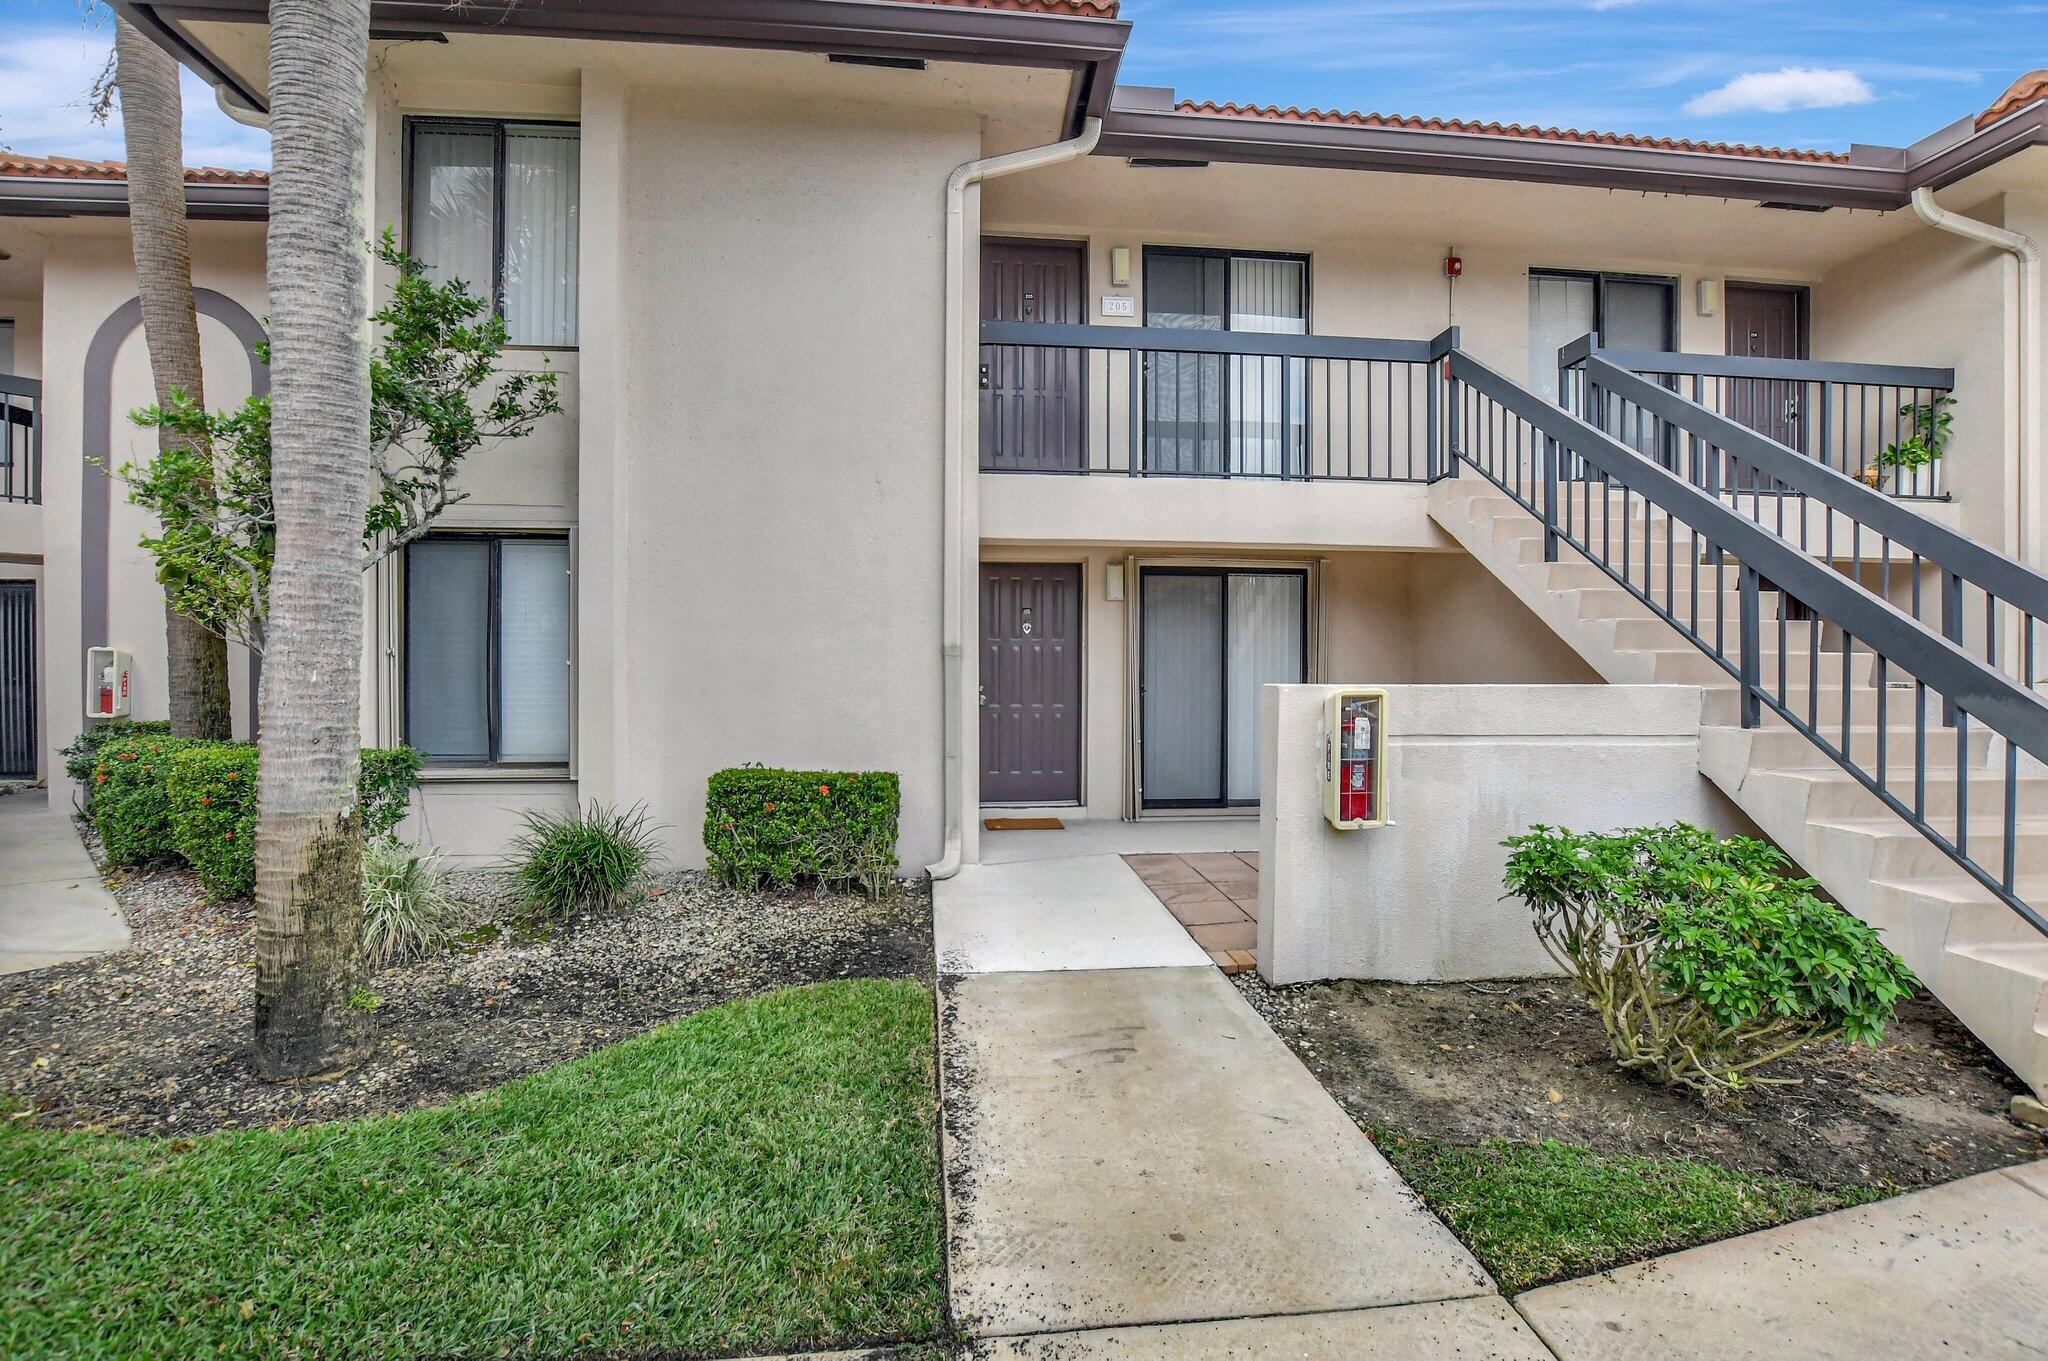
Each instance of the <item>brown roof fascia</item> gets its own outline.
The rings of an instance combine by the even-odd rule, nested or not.
[[[1301,166],[1472,177],[1742,199],[1816,207],[1895,209],[1905,205],[1914,187],[1950,184],[2028,146],[2048,145],[2048,101],[2029,104],[1999,122],[1959,137],[1932,138],[1908,150],[1857,146],[1845,162],[1692,151],[1311,120],[1206,114],[1173,109],[1161,91],[1119,91],[1096,155]]]
[[[129,189],[125,180],[85,180],[38,176],[0,176],[0,217],[60,218],[127,215]],[[188,183],[185,190],[188,216],[195,220],[264,221],[268,217],[268,185]]]
[[[514,35],[821,52],[1064,69],[1074,72],[1068,130],[1077,131],[1082,117],[1104,114],[1131,24],[1120,19],[886,0],[545,0],[477,0],[454,7],[444,0],[372,0],[371,23],[380,33],[474,31]],[[157,23],[147,31],[202,74],[212,75],[220,65],[177,30],[181,22],[264,22],[268,10],[264,0],[134,0],[122,7],[146,13]]]

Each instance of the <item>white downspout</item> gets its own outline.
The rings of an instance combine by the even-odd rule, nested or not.
[[[964,764],[964,593],[969,543],[967,516],[969,486],[976,475],[965,430],[969,416],[968,375],[977,369],[979,348],[975,320],[966,315],[968,259],[965,210],[967,190],[981,182],[1089,155],[1101,135],[1102,119],[1089,116],[1075,138],[963,163],[951,172],[946,187],[944,318],[944,406],[942,576],[943,621],[942,640],[945,838],[942,859],[926,868],[934,881],[953,877],[961,866],[966,820],[971,816]]]
[[[226,86],[216,85],[214,89],[215,101],[220,112],[238,124],[266,131],[270,130],[270,116],[266,113],[249,109],[230,99]]]
[[[2041,568],[2040,503],[2043,495],[2043,421],[2048,418],[2043,401],[2041,254],[2038,244],[2024,234],[1989,225],[1939,207],[1927,187],[1913,190],[1910,203],[1919,218],[1930,226],[1994,246],[2012,255],[2016,262],[2016,359],[2019,371],[2017,449],[2007,475],[2009,553],[2013,558],[2030,567]]]

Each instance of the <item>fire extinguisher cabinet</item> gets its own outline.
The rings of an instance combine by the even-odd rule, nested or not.
[[[1379,689],[1343,689],[1330,695],[1326,703],[1324,730],[1325,817],[1336,830],[1353,830],[1388,826],[1385,749],[1387,693]]]
[[[91,718],[127,717],[131,714],[132,657],[127,651],[108,647],[89,647],[86,652],[86,717]]]

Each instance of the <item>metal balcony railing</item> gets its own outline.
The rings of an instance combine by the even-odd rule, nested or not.
[[[1560,404],[1586,415],[1582,367],[1590,355],[1655,382],[1704,408],[1866,485],[1904,499],[1946,499],[1940,460],[1915,468],[1901,467],[1890,452],[1928,435],[1944,415],[1955,384],[1954,369],[1599,348],[1591,335],[1570,343],[1560,354]],[[1721,489],[1781,491],[1752,464],[1732,458],[1722,467],[1707,470]],[[1640,431],[1609,431],[1672,468],[1678,450],[1649,447]]]
[[[42,386],[39,381],[0,373],[0,502],[41,503],[42,446]]]
[[[1155,328],[984,322],[981,331],[981,469],[991,472],[1306,480],[1428,482],[1443,471],[1436,402],[1441,386],[1431,380],[1430,363],[1447,352],[1445,342]]]

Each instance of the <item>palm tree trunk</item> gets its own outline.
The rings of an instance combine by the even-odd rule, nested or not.
[[[129,214],[144,327],[157,404],[164,405],[179,391],[195,403],[204,404],[200,343],[193,292],[185,198],[178,66],[171,56],[118,16],[116,20],[116,85],[120,93],[129,182]],[[174,735],[226,740],[232,736],[226,641],[167,607],[166,618],[170,723]],[[184,437],[160,427],[159,449],[175,448]]]
[[[256,854],[258,919],[255,1054],[258,1072],[271,1079],[303,1079],[338,1073],[359,1062],[370,1044],[369,1015],[356,1001],[363,982],[358,710],[363,629],[362,538],[369,491],[369,363],[363,173],[369,0],[271,0],[269,48],[273,162],[267,261],[273,373],[272,482],[278,528],[260,706],[261,753]]]

